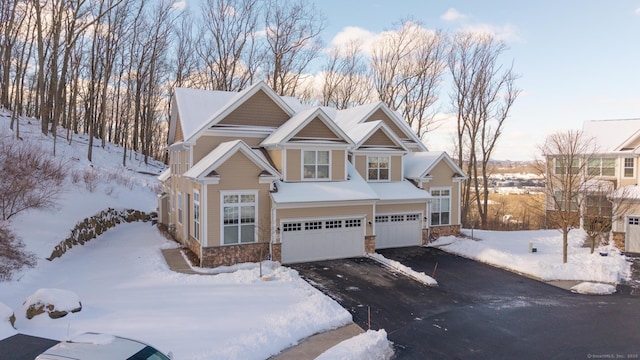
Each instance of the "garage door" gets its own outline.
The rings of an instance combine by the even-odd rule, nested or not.
[[[625,251],[632,253],[640,253],[640,217],[633,217],[631,216],[627,218],[627,223],[625,245]]]
[[[362,256],[364,255],[364,221],[361,217],[351,219],[315,219],[291,221],[282,222],[281,240],[282,244],[282,263],[289,263],[303,262]]]
[[[410,213],[408,214],[384,214],[376,215],[375,219],[376,243],[376,249],[412,246],[418,246],[422,244],[421,218],[421,214],[417,213]]]

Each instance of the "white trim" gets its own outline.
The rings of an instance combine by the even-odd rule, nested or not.
[[[300,177],[301,181],[306,182],[332,181],[332,165],[333,167],[332,154],[333,152],[330,148],[329,150],[321,149],[320,150],[311,148],[312,149],[307,149],[301,150],[301,162]],[[304,174],[305,158],[305,152],[315,152],[315,177],[311,178],[305,178]],[[318,152],[328,152],[328,174],[327,178],[318,178]],[[323,166],[325,164],[319,164]]]
[[[620,159],[622,159],[621,174],[620,173],[621,178],[625,179],[629,179],[636,178],[636,174],[637,162],[635,157],[624,156]],[[626,164],[625,166],[626,159],[632,159],[633,161],[633,172],[632,176],[625,176]]]
[[[207,233],[208,227],[208,221],[201,221],[200,229],[201,233],[201,242],[200,240],[201,247],[205,247],[209,246]],[[201,187],[202,195],[205,200],[205,204],[208,204],[208,197],[207,199],[208,193],[207,184],[202,184]],[[201,219],[208,220],[208,214],[207,210],[208,206],[201,206],[200,210],[201,214]],[[204,203],[203,202],[201,197],[200,204]]]
[[[258,231],[259,227],[259,190],[255,189],[245,189],[243,190],[220,190],[219,203],[220,213],[219,217],[220,231],[219,246],[230,246],[248,244],[253,244],[259,241],[258,237],[259,233]],[[255,200],[253,201],[255,211],[254,216],[254,241],[250,243],[245,243],[238,241],[237,243],[229,244],[224,244],[224,209],[225,205],[224,200],[224,195],[238,195],[240,200],[241,195],[253,195]],[[241,212],[237,213],[241,222]],[[239,200],[238,204],[242,204]],[[239,237],[240,233],[238,233]]]
[[[194,239],[200,243],[202,248],[202,230],[201,226],[202,222],[202,199],[200,191],[196,189],[192,189],[192,193],[193,211],[192,210],[193,218],[193,227]],[[198,232],[196,233],[196,194],[198,194],[198,198],[197,202],[198,206],[198,223],[197,221],[198,226],[197,228]]]
[[[433,214],[431,207],[433,204],[433,200],[442,199],[448,198],[449,202],[449,207],[448,214],[449,212],[448,223],[442,223],[442,219],[440,219],[440,223],[435,225],[431,223],[431,218],[429,221],[430,227],[439,226],[449,226],[453,225],[452,217],[453,201],[453,192],[451,186],[438,186],[429,188],[429,192],[432,198],[433,199],[430,205],[430,212],[429,210],[430,215]],[[448,197],[445,196],[434,196],[433,193],[434,190],[439,191],[446,190],[450,191]],[[442,211],[438,211],[438,213],[442,214]]]
[[[366,172],[366,181],[369,182],[390,182],[392,177],[391,174],[392,165],[391,164],[392,160],[392,156],[384,154],[382,155],[374,153],[366,155],[366,162],[365,166]],[[387,179],[370,179],[369,176],[369,170],[370,172],[369,163],[370,163],[369,158],[371,157],[378,157],[376,158],[386,157],[388,161],[387,162],[388,167],[387,168]],[[377,171],[378,169],[378,177],[380,177],[379,174],[380,167],[378,166]]]
[[[362,219],[362,225],[361,227],[363,231],[363,240],[367,233],[366,228],[368,224],[367,221],[367,214],[354,214],[352,215],[330,216],[311,217],[307,217],[285,218],[279,220],[278,227],[280,230],[280,243],[282,243],[283,229],[283,224],[286,223],[297,222],[316,221],[339,220]],[[373,219],[371,219],[372,223],[375,223],[375,214]],[[363,244],[364,247],[364,241]]]
[[[221,127],[214,128],[210,128],[203,132],[202,136],[228,137],[237,138],[264,138],[272,133],[277,128],[267,127],[262,127],[264,128],[248,126],[246,128],[242,128],[239,126],[236,128],[219,128]]]
[[[177,197],[177,214],[177,223],[181,225],[182,225],[184,220],[183,221],[184,212],[183,199],[182,192],[178,190]]]
[[[335,207],[344,206],[353,206],[374,205],[377,200],[361,200],[357,201],[330,201],[325,203],[311,202],[284,203],[274,203],[277,209],[284,209],[307,208]]]
[[[282,176],[284,181],[288,181],[289,173],[288,175],[287,166],[287,151],[290,149],[286,148],[283,148],[282,151],[282,170],[283,176]]]

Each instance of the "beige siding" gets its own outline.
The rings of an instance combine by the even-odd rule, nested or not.
[[[237,140],[242,140],[246,143],[251,147],[257,148],[262,140],[264,140],[263,138],[243,137],[242,138],[236,137],[214,136],[201,136],[196,140],[196,144],[193,148],[193,164],[195,164],[217,147],[220,143]]]
[[[390,129],[401,139],[408,139],[408,136],[398,127],[394,121],[393,122],[382,109],[379,109],[370,116],[365,122],[373,121],[378,120],[382,120],[387,126]]]
[[[417,213],[419,212],[423,214],[423,217],[426,210],[427,203],[426,201],[421,203],[407,204],[383,204],[385,205],[377,204],[376,207],[376,214],[395,213]]]
[[[280,209],[276,211],[276,224],[280,224],[281,220],[290,219],[317,218],[346,217],[366,215],[365,223],[366,235],[373,235],[372,226],[368,226],[368,221],[373,221],[373,205],[358,205],[356,206],[338,206],[324,207],[308,208]]]
[[[364,142],[363,146],[368,146],[391,147],[398,147],[389,136],[379,129]]]
[[[301,181],[301,168],[302,164],[301,155],[301,149],[286,149],[286,162],[287,166],[285,178],[286,181]]]
[[[207,246],[213,247],[220,246],[221,222],[221,216],[220,211],[221,207],[220,192],[226,190],[235,190],[239,191],[248,190],[258,190],[258,212],[256,219],[258,222],[258,231],[261,241],[269,241],[269,236],[266,237],[261,234],[261,229],[270,229],[270,209],[269,184],[259,184],[259,174],[263,171],[243,154],[239,152],[231,157],[215,170],[220,176],[220,181],[218,185],[208,185],[207,194]]]
[[[346,156],[345,155],[345,150],[333,150],[331,156],[332,166],[332,170],[331,179],[335,181],[339,181],[346,180],[345,167]]]
[[[204,246],[206,246],[206,242],[205,244],[202,243],[203,239],[203,225],[205,220],[203,216],[204,203],[203,196],[204,195],[200,184],[192,182],[189,182],[188,191],[190,201],[188,205],[189,206],[187,214],[190,216],[185,220],[189,222],[187,225],[185,222],[185,226],[188,226],[190,238],[194,239],[193,218],[193,193],[196,189],[200,194],[200,238],[198,241]]]
[[[355,155],[354,158],[354,164],[353,164],[355,168],[362,178],[363,177],[366,181],[367,177],[367,156],[365,155]]]
[[[269,150],[267,151],[273,163],[278,171],[282,174],[284,170],[283,169],[283,164],[284,166],[283,159],[283,150],[279,149],[275,150]]]
[[[219,124],[242,125],[256,126],[279,127],[290,118],[264,91],[260,90],[242,104],[235,110],[219,122]]]
[[[390,158],[391,164],[390,162],[391,170],[391,181],[401,181],[402,179],[402,156],[391,156]]]
[[[317,117],[311,121],[302,129],[298,133],[294,135],[294,138],[317,139],[330,139],[334,140],[336,139],[340,139],[322,120]]]
[[[451,225],[458,225],[459,213],[460,195],[459,191],[460,187],[458,183],[452,181],[454,173],[452,169],[442,160],[431,172],[432,179],[428,183],[424,183],[423,186],[426,190],[436,187],[451,187]]]
[[[176,126],[176,130],[174,142],[184,141],[184,136],[183,131],[181,126],[181,122],[178,115],[178,117],[176,119],[177,122]]]

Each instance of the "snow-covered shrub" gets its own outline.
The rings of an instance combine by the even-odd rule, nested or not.
[[[97,186],[100,179],[100,174],[96,171],[93,169],[86,169],[83,174],[83,180],[85,184],[86,189],[90,192],[94,192]]]
[[[13,272],[20,269],[25,266],[33,267],[36,263],[35,256],[24,249],[24,244],[14,234],[8,227],[8,223],[0,220],[0,281],[9,280]]]

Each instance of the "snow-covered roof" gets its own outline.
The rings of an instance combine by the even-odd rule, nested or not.
[[[418,188],[407,180],[403,181],[397,182],[377,182],[368,184],[378,196],[380,200],[421,200],[419,199],[426,200],[432,197],[430,195],[427,191]]]
[[[278,171],[271,166],[265,159],[264,156],[260,156],[255,152],[242,140],[233,140],[235,141],[224,142],[219,145],[182,175],[188,178],[196,179],[208,175],[211,171],[217,167],[238,151],[242,152],[258,166],[274,175],[279,177]]]
[[[408,151],[404,144],[402,140],[391,130],[387,126],[382,120],[377,120],[368,122],[356,124],[349,127],[347,131],[347,135],[355,142],[357,149],[361,146],[379,129],[385,133],[398,147],[406,151]]]
[[[190,139],[206,121],[222,108],[226,106],[237,94],[236,92],[218,91],[184,88],[175,88],[174,93],[177,109],[181,123],[183,135],[185,139]]]
[[[168,168],[164,170],[157,178],[159,181],[164,182],[170,178],[171,173],[170,168]]]
[[[317,107],[315,108],[310,108],[297,113],[283,124],[265,139],[261,144],[262,147],[271,146],[280,144],[286,141],[292,137],[311,121],[317,117],[323,120],[326,125],[340,137],[348,143],[352,143],[351,138],[324,112],[323,108]]]
[[[629,200],[637,202],[640,202],[640,186],[636,185],[630,185],[619,188],[612,192],[610,196],[609,195],[610,200]]]
[[[349,162],[347,165],[349,180],[343,181],[325,181],[303,182],[286,182],[278,181],[276,184],[277,188],[277,192],[271,193],[273,201],[277,204],[317,202],[359,201],[368,200],[379,200],[378,195],[376,193],[358,173]]]
[[[404,178],[417,179],[426,176],[429,172],[443,156],[444,152],[438,151],[432,151],[430,152],[412,152],[405,155],[403,160],[404,172]]]
[[[600,149],[599,152],[604,153],[619,151],[624,148],[626,144],[640,136],[640,119],[622,119],[620,120],[593,120],[585,121],[583,125],[583,132],[586,136],[595,138]]]

